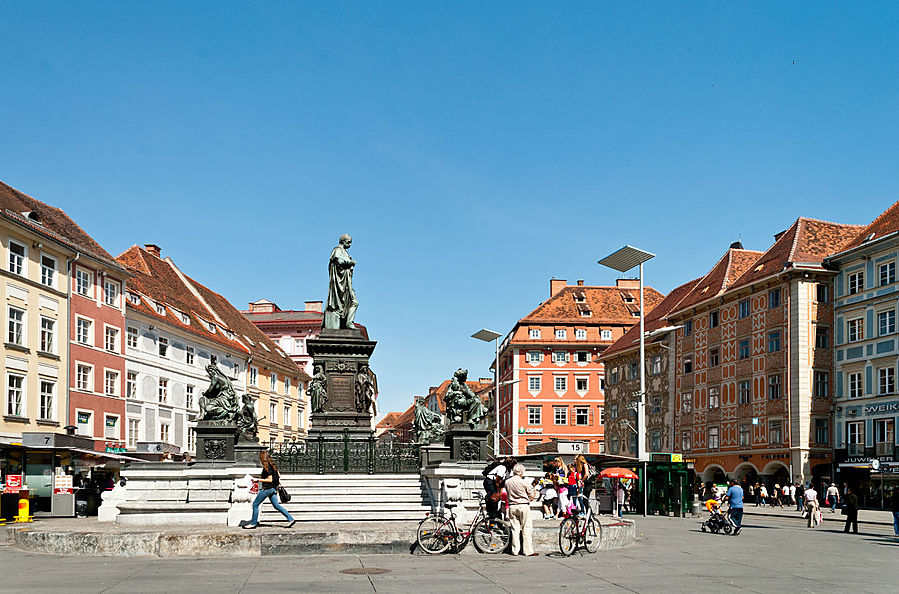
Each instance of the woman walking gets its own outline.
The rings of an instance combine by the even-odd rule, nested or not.
[[[266,449],[259,452],[259,459],[263,469],[259,479],[255,481],[259,483],[259,491],[253,503],[252,510],[252,518],[248,524],[243,525],[243,529],[254,529],[258,526],[259,507],[265,499],[269,499],[276,510],[283,514],[287,521],[287,528],[293,527],[296,521],[280,504],[277,498],[279,484],[279,474],[274,461]]]

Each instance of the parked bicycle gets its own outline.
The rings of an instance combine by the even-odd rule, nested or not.
[[[589,500],[582,495],[577,495],[582,504],[582,508],[586,510],[583,517],[576,512],[571,516],[564,519],[560,525],[559,538],[560,551],[567,556],[571,556],[579,546],[583,545],[588,552],[595,553],[599,548],[601,542],[602,526],[594,515]]]
[[[477,550],[483,553],[494,554],[504,552],[511,541],[511,529],[509,524],[503,520],[487,517],[484,496],[480,493],[475,493],[479,503],[479,510],[468,526],[460,530],[457,525],[454,508],[459,504],[449,502],[444,504],[444,508],[433,514],[429,513],[425,519],[419,524],[417,532],[417,542],[424,551],[430,554],[440,554],[452,548],[454,553],[461,550],[472,540]]]

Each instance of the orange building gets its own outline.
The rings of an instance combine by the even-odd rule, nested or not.
[[[500,391],[497,417],[499,424],[501,453],[517,455],[526,453],[528,447],[552,440],[570,444],[570,450],[594,454],[603,453],[603,408],[604,370],[598,356],[640,319],[639,286],[637,279],[619,279],[615,286],[587,286],[580,280],[572,287],[563,279],[551,279],[549,298],[517,323],[501,345],[499,360]],[[650,287],[644,287],[647,312],[659,304],[665,296]]]
[[[830,424],[833,377],[833,316],[831,283],[835,273],[822,267],[822,260],[858,234],[859,227],[800,218],[789,229],[775,236],[775,243],[764,253],[742,249],[740,244],[733,245],[667,318],[673,324],[684,326],[677,332],[675,371],[675,450],[694,460],[696,473],[707,481],[723,482],[725,477],[777,483],[815,479],[830,473],[832,453],[828,432],[817,432],[816,427]]]

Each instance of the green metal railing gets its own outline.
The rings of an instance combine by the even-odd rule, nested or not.
[[[304,442],[277,444],[272,448],[271,453],[281,473],[318,474],[377,474],[418,473],[420,468],[420,457],[419,444],[404,442],[380,442],[374,437],[353,437],[346,429],[341,437],[326,437],[322,435],[310,437]]]

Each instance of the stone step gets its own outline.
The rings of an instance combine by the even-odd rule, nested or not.
[[[327,510],[319,510],[306,512],[290,512],[293,518],[299,522],[314,522],[331,521],[354,522],[372,522],[421,521],[425,516],[425,511],[380,511],[366,512],[355,510],[343,512]],[[260,522],[271,523],[276,526],[284,523],[284,518],[277,512],[272,513],[261,513]]]
[[[312,511],[328,509],[337,511],[350,510],[383,510],[387,511],[396,510],[419,509],[430,509],[430,506],[418,501],[381,502],[383,501],[369,502],[348,502],[334,503],[330,502],[314,503],[295,503],[292,499],[291,503],[281,505],[292,512],[293,510],[302,511]],[[263,507],[263,511],[270,511],[275,508],[266,509]]]
[[[403,494],[409,496],[414,496],[424,492],[420,485],[407,485],[397,486],[393,485],[377,486],[364,485],[342,486],[321,484],[315,485],[304,485],[285,483],[281,484],[291,495],[308,493],[311,494],[338,494],[355,493],[371,495],[392,493]]]
[[[346,503],[355,504],[367,502],[414,502],[421,504],[424,500],[420,493],[416,493],[411,495],[399,493],[381,493],[361,496],[357,493],[313,493],[302,491],[303,492],[291,493],[291,502],[287,505],[296,504],[325,504],[329,503],[340,504]]]

